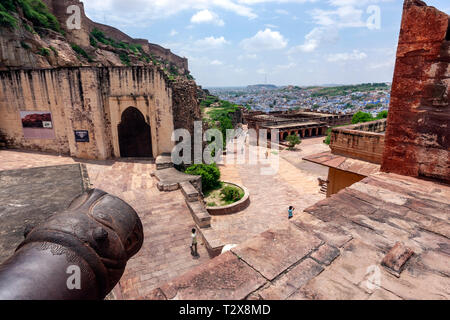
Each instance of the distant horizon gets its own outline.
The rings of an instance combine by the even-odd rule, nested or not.
[[[239,88],[246,88],[250,86],[275,86],[279,88],[284,87],[292,86],[296,87],[295,86],[303,88],[308,87],[330,87],[351,86],[355,86],[360,85],[366,83],[383,83],[387,84],[392,85],[392,81],[387,81],[385,82],[362,82],[358,83],[336,84],[321,84],[305,85],[289,84],[285,85],[267,84],[253,84],[245,85],[237,86],[239,85],[233,86],[200,86],[204,89],[218,89]]]

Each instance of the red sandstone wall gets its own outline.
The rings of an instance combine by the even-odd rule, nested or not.
[[[450,183],[450,110],[449,105],[450,65],[450,39],[449,16],[433,7],[429,7],[423,2],[419,0],[405,0],[392,91],[392,95],[382,168],[383,171],[411,176],[431,178]]]
[[[331,142],[330,146],[332,153],[370,162],[381,165],[385,143],[385,137],[383,132],[387,121],[383,120],[377,121],[368,123],[333,129],[331,137]]]

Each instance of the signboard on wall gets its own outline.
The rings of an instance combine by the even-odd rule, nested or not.
[[[23,128],[24,138],[27,139],[55,139],[55,133],[53,127],[53,123],[52,116],[51,112],[47,111],[21,111],[20,114]]]
[[[89,131],[85,130],[76,130],[74,131],[75,135],[75,141],[78,142],[89,142]]]

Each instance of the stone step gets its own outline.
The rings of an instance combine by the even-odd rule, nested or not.
[[[189,182],[182,182],[180,184],[182,192],[188,202],[194,202],[199,201],[199,197],[200,195],[199,191]]]
[[[200,201],[190,202],[186,200],[186,202],[193,218],[196,224],[201,228],[207,228],[211,227],[211,217],[207,210],[206,210],[205,206],[202,201],[201,203]]]
[[[171,158],[171,154],[163,154],[159,156],[158,156],[155,161],[157,170],[162,170],[174,167],[174,165]]]

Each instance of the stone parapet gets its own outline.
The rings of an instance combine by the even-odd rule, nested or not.
[[[333,129],[331,136],[331,142],[330,147],[333,154],[345,156],[377,164],[381,164],[383,155],[385,138],[384,133],[386,129],[386,120],[380,120],[367,123],[348,126]]]

